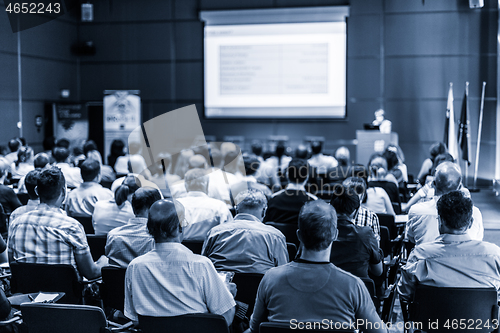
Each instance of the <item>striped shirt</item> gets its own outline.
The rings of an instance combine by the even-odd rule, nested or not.
[[[80,255],[89,252],[87,241],[83,226],[76,220],[65,215],[62,210],[41,203],[36,209],[20,216],[13,221],[10,227],[10,232],[8,238],[8,249],[9,257],[20,262],[27,262],[51,264],[70,264],[77,268],[75,259],[75,255]]]
[[[235,302],[231,294],[223,281],[219,276],[211,262],[208,258],[194,254],[180,243],[157,243],[154,250],[133,260],[127,268],[125,282],[125,303],[124,312],[125,316],[134,321],[138,320],[138,315],[151,316],[175,316],[193,313],[204,313],[223,314],[235,306]]]

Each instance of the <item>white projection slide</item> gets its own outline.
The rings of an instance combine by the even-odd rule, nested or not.
[[[229,25],[205,26],[205,113],[207,117],[248,118],[311,118],[315,117],[334,118],[345,118],[346,72],[346,31],[345,22],[315,23],[263,24]]]

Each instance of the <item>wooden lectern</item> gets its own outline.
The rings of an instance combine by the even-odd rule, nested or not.
[[[388,144],[393,144],[398,145],[398,134],[394,132],[388,133],[382,133],[377,130],[357,130],[356,133],[357,144],[356,149],[356,163],[362,164],[366,166],[368,162],[370,157],[373,153],[378,152],[383,153],[383,152]]]

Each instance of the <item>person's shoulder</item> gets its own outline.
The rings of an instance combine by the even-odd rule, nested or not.
[[[426,215],[432,213],[432,209],[436,207],[435,201],[433,200],[428,200],[424,201],[421,201],[413,205],[410,209],[408,214],[411,215]]]

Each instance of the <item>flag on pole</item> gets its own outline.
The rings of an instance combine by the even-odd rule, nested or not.
[[[448,95],[446,116],[444,138],[444,142],[448,148],[448,152],[452,155],[455,160],[458,160],[458,150],[456,132],[454,111],[453,102],[454,101],[453,94],[453,84],[454,83],[450,82],[449,92]]]
[[[471,165],[471,155],[470,157],[471,149],[470,144],[471,144],[470,140],[469,125],[470,125],[469,120],[468,94],[469,82],[466,82],[465,92],[464,97],[462,104],[459,129],[458,142],[462,151],[462,159],[467,161],[467,165]]]

